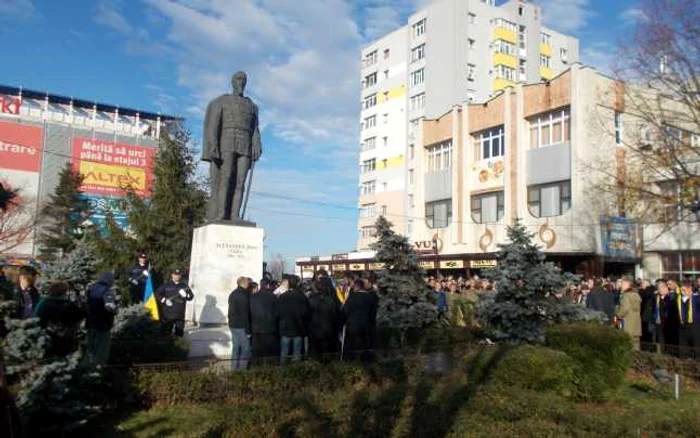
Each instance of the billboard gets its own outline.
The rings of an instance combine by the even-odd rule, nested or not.
[[[637,225],[634,220],[624,217],[609,217],[605,216],[601,218],[601,237],[603,255],[608,258],[622,261],[627,260],[631,261],[637,259],[639,255],[637,250],[638,246],[637,233]]]
[[[40,170],[42,146],[42,129],[36,126],[24,125],[14,122],[10,122],[0,121],[0,168],[38,173]]]
[[[72,147],[72,161],[73,169],[84,176],[82,192],[89,195],[116,196],[123,196],[126,189],[131,188],[140,196],[146,197],[150,195],[153,179],[152,170],[156,149],[147,147],[105,141],[79,137],[74,137]]]

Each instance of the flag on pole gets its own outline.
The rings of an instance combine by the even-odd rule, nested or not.
[[[159,315],[157,303],[153,288],[153,284],[151,276],[149,270],[149,274],[146,281],[146,285],[144,293],[143,301],[146,309],[150,312],[152,318],[157,321],[159,320]]]

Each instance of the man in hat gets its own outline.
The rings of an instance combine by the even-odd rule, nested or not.
[[[136,264],[129,268],[127,273],[130,286],[130,290],[131,304],[142,303],[147,280],[151,274],[151,271],[147,255],[144,251],[138,254],[138,260]]]
[[[184,336],[185,314],[185,305],[186,301],[191,301],[194,297],[193,293],[183,280],[183,271],[178,268],[173,270],[169,281],[159,287],[154,293],[159,304],[161,321],[164,333],[171,334],[174,328],[175,335],[180,337]]]

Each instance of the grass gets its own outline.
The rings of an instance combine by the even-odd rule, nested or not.
[[[93,427],[87,436],[140,438],[163,437],[412,437],[616,437],[700,437],[700,392],[687,389],[679,402],[659,392],[655,383],[643,377],[631,376],[613,398],[603,404],[575,403],[559,395],[496,385],[485,375],[468,375],[465,368],[458,367],[454,372],[444,376],[430,375],[421,372],[385,379],[360,380],[344,386],[313,387],[307,384],[297,390],[242,401],[234,397],[215,403],[156,405],[147,410],[102,419],[98,427]]]

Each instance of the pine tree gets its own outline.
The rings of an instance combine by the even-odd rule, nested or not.
[[[379,289],[379,305],[377,315],[377,322],[379,326],[397,329],[404,335],[407,329],[423,328],[434,324],[437,320],[437,310],[434,296],[425,283],[423,271],[420,267],[417,253],[413,250],[407,238],[396,233],[392,229],[393,225],[382,216],[375,223],[377,242],[372,245],[372,249],[376,251],[376,259],[385,265],[378,279]]]
[[[43,222],[39,236],[40,254],[47,259],[52,259],[63,256],[71,252],[75,247],[77,242],[85,232],[85,228],[83,224],[89,215],[89,204],[82,196],[81,187],[83,180],[83,176],[72,170],[70,162],[59,172],[59,181],[54,191],[49,197],[49,202],[41,209],[41,215]]]
[[[45,294],[48,287],[52,282],[60,281],[68,283],[69,288],[69,293],[76,299],[80,299],[84,298],[88,288],[93,281],[96,275],[100,260],[96,255],[92,244],[85,242],[78,242],[76,246],[72,252],[62,259],[54,261],[46,265],[43,269],[37,285],[38,290],[41,294]]]
[[[189,145],[190,134],[179,126],[175,125],[165,132],[161,139],[153,170],[154,182],[150,200],[145,200],[132,193],[128,195],[129,213],[128,222],[139,249],[148,251],[149,257],[155,268],[162,273],[177,267],[187,268],[189,264],[193,230],[204,221],[206,201],[206,194],[195,178],[196,164],[193,152]]]
[[[487,331],[497,340],[512,343],[544,341],[547,324],[557,322],[592,318],[584,308],[560,303],[553,297],[553,293],[576,279],[573,275],[563,272],[550,262],[545,262],[545,255],[534,241],[534,234],[528,232],[519,219],[515,224],[507,229],[509,243],[499,245],[498,265],[485,275],[495,284],[497,293],[482,293],[478,309],[479,319],[486,324]]]

